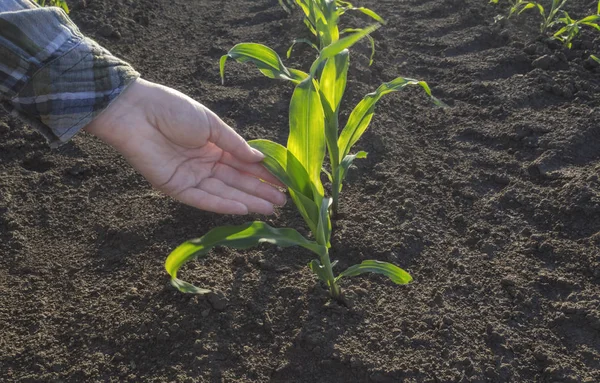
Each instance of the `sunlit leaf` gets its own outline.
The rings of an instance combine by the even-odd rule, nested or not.
[[[225,55],[220,58],[220,73],[222,81],[224,82],[224,71],[226,62],[228,58],[232,58],[241,63],[250,62],[255,64],[262,73],[269,78],[289,80],[297,83],[303,80],[307,75],[302,72],[297,70],[291,71],[286,68],[282,62],[278,54],[273,50],[261,44],[251,43],[240,43],[235,46]]]
[[[172,284],[182,292],[191,293],[205,293],[211,290],[198,288],[177,278],[177,273],[186,262],[196,258],[206,256],[211,249],[218,246],[225,246],[238,249],[246,249],[262,243],[270,243],[282,247],[301,246],[321,256],[328,251],[325,247],[307,239],[295,230],[290,228],[276,229],[263,222],[257,221],[237,226],[224,226],[213,229],[200,238],[188,241],[176,248],[168,257],[165,263],[165,267],[172,279]]]
[[[315,187],[318,194],[322,197],[324,192],[320,177],[321,170],[325,154],[325,138],[324,131],[325,119],[320,97],[317,89],[318,83],[309,77],[296,86],[290,104],[289,120],[290,124],[290,132],[287,145],[288,150],[296,157],[306,170],[309,176],[311,182]]]
[[[420,86],[437,106],[444,106],[444,104],[433,96],[429,87],[426,82],[413,79],[399,77],[390,82],[384,83],[374,92],[369,94],[355,107],[350,116],[347,123],[342,132],[338,141],[338,146],[340,149],[340,160],[347,155],[352,147],[364,133],[368,127],[373,116],[376,104],[384,95],[400,90],[407,86],[412,85]]]
[[[344,277],[350,277],[359,275],[365,273],[372,273],[381,274],[387,277],[395,283],[398,284],[409,284],[413,279],[411,275],[402,269],[390,263],[371,260],[366,260],[361,263],[350,267],[341,273],[336,277],[336,281]]]

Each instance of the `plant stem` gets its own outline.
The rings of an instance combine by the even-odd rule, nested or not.
[[[341,300],[341,290],[339,286],[335,281],[335,276],[334,278],[332,267],[329,256],[328,251],[321,256],[321,263],[324,267],[326,271],[327,275],[328,283],[331,297],[337,300]]]
[[[339,167],[335,167],[332,172],[332,176],[333,180],[332,185],[332,206],[331,208],[334,216],[338,213],[339,203],[339,197],[341,182],[339,174]]]

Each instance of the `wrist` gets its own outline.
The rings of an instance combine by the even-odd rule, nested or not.
[[[83,130],[99,138],[112,146],[118,146],[119,142],[131,135],[126,130],[135,126],[134,124],[128,124],[126,120],[131,120],[132,117],[139,116],[144,104],[145,91],[151,83],[139,78],[132,82],[93,120],[83,128]]]

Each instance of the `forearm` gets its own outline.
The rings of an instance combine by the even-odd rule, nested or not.
[[[0,99],[6,108],[18,114],[42,132],[54,147],[66,141],[95,118],[115,100],[126,87],[140,76],[130,65],[118,59],[90,39],[84,37],[60,8],[41,8],[28,0],[1,0],[0,5]]]

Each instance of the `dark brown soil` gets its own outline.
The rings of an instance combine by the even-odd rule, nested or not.
[[[299,249],[282,250],[267,246],[243,252],[219,249],[208,259],[186,268],[185,277],[218,292],[206,298],[181,294],[170,286],[162,264],[169,251],[185,239],[195,237],[220,224],[242,223],[248,219],[214,215],[193,210],[157,193],[110,148],[84,133],[57,151],[49,150],[40,135],[8,116],[0,115],[0,382],[599,382],[600,370],[600,71],[587,57],[600,49],[596,36],[587,29],[571,51],[538,37],[535,12],[494,25],[493,16],[507,10],[480,0],[364,0],[390,22],[374,34],[378,41],[375,65],[368,67],[368,46],[355,48],[345,109],[349,109],[366,93],[399,75],[425,79],[451,108],[435,109],[417,89],[391,95],[382,100],[371,128],[357,146],[370,153],[349,175],[333,245],[333,258],[340,261],[339,269],[369,258],[395,262],[412,273],[415,283],[399,287],[379,276],[364,276],[343,283],[354,304],[350,309],[331,301],[305,265],[312,257]],[[298,14],[289,17],[274,0],[86,0],[72,1],[72,16],[81,29],[116,54],[130,61],[146,78],[180,89],[211,107],[246,138],[267,138],[284,142],[287,134],[287,108],[292,89],[289,83],[266,79],[250,66],[230,63],[224,88],[218,78],[218,58],[238,41],[263,42],[283,54],[293,38],[306,35]],[[290,204],[268,221],[277,226],[303,226]],[[572,1],[568,8],[574,18],[595,12],[595,1]],[[299,46],[289,66],[304,66],[313,58],[309,49]]]

